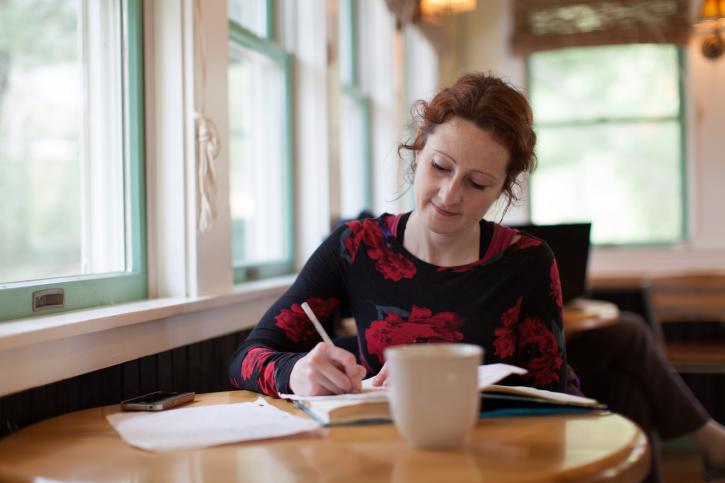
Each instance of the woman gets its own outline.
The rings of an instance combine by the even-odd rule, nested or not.
[[[461,77],[454,85],[439,92],[429,103],[419,102],[418,130],[413,143],[400,146],[413,152],[415,207],[414,212],[351,222],[334,231],[311,257],[290,289],[273,305],[234,356],[229,372],[233,386],[275,395],[281,392],[315,395],[358,390],[362,377],[379,373],[384,363],[383,349],[392,345],[428,342],[470,342],[484,347],[486,363],[505,362],[528,368],[528,374],[518,383],[563,392],[568,375],[563,341],[559,276],[551,251],[543,241],[482,219],[485,214],[502,195],[511,203],[518,175],[532,170],[535,163],[531,108],[523,95],[498,78],[483,74],[471,74]],[[321,342],[300,306],[305,300],[330,332],[335,312],[343,304],[351,310],[356,321],[361,367],[350,352]]]
[[[418,102],[418,129],[414,142],[400,146],[413,152],[415,210],[411,213],[354,221],[336,229],[311,257],[290,289],[272,306],[233,357],[229,370],[233,386],[276,396],[279,392],[313,395],[356,391],[364,375],[377,375],[373,382],[383,385],[385,378],[383,349],[396,344],[431,342],[469,342],[485,348],[485,363],[505,362],[527,368],[529,374],[515,383],[564,392],[568,376],[562,329],[560,283],[552,253],[543,241],[482,219],[485,213],[502,196],[511,204],[518,175],[532,170],[535,164],[531,109],[523,95],[499,79],[486,74],[471,74],[461,77],[454,85],[439,92],[429,103]],[[725,455],[725,429],[706,414],[686,387],[669,373],[669,367],[643,327],[626,320],[614,327],[575,338],[576,354],[585,390],[635,421],[648,432],[657,427],[665,437],[691,432],[713,464],[713,480],[720,478]],[[299,304],[307,301],[330,333],[337,310],[343,306],[352,311],[357,325],[357,347],[362,367],[349,351],[321,342]]]

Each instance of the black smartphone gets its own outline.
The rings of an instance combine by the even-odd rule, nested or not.
[[[121,403],[121,409],[131,411],[159,411],[175,407],[193,401],[195,397],[195,392],[177,392],[158,391],[147,394],[126,400]]]

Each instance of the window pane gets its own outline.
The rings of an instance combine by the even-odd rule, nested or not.
[[[281,65],[261,54],[233,43],[230,47],[229,82],[230,147],[230,196],[233,237],[233,259],[235,265],[280,261],[288,258],[288,237],[287,228],[290,215],[287,208],[286,166],[285,149],[288,141],[285,137],[284,71]]]
[[[530,94],[537,123],[562,122],[608,118],[632,118],[677,116],[679,112],[679,64],[675,45],[634,45],[568,49],[534,54],[531,58],[530,66],[532,79]]]
[[[123,175],[122,29],[119,2],[75,2],[64,0],[29,2],[22,0],[7,0],[0,4],[0,170],[0,191],[4,195],[0,208],[0,284],[72,275],[107,273],[125,270]]]
[[[268,14],[267,10],[268,0],[228,0],[228,18],[255,34],[263,38],[267,38],[270,33],[267,32],[267,18]]]
[[[532,218],[535,223],[544,224],[588,220],[593,221],[592,240],[594,244],[623,243],[666,242],[678,241],[681,237],[682,224],[681,145],[680,125],[677,121],[627,124],[609,124],[572,127],[541,127],[537,129],[539,166],[531,182]]]
[[[343,83],[349,84],[353,84],[357,81],[355,73],[355,67],[354,62],[356,61],[357,53],[353,51],[355,46],[354,35],[354,25],[355,19],[353,9],[353,0],[342,0],[339,4],[340,13],[339,18],[339,41],[338,45],[340,74],[340,78]]]
[[[368,162],[366,154],[367,142],[365,135],[367,130],[366,119],[365,101],[350,95],[343,94],[341,101],[341,112],[344,116],[344,122],[340,124],[341,137],[340,162],[341,184],[340,188],[341,204],[341,218],[354,218],[364,209],[368,208],[367,194],[368,190]]]

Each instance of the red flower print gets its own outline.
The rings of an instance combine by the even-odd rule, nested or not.
[[[260,372],[257,382],[258,388],[265,394],[274,397],[279,397],[276,389],[275,374],[275,361],[272,362],[267,364],[263,372]]]
[[[384,278],[397,282],[404,278],[412,278],[416,271],[415,267],[412,262],[399,253],[392,251],[390,247],[386,245],[380,228],[375,220],[367,219],[365,222],[365,226],[363,237],[363,243],[368,247],[367,254],[370,258],[376,262],[376,270],[382,274]]]
[[[514,325],[518,319],[523,297],[519,297],[514,305],[508,309],[502,314],[501,319],[503,326],[495,328],[494,333],[496,337],[493,343],[496,355],[502,358],[511,357],[514,353],[516,342],[516,335],[514,332]]]
[[[361,243],[367,247],[367,255],[376,262],[376,270],[382,274],[384,278],[397,282],[404,278],[412,278],[416,271],[414,264],[401,254],[394,251],[385,243],[383,235],[376,219],[366,219],[361,221],[354,221],[347,224],[351,231],[349,235],[342,241],[351,264],[354,263]]]
[[[563,362],[555,336],[549,328],[537,318],[528,318],[518,326],[518,349],[521,354],[528,348],[532,350],[532,355],[526,366],[529,372],[525,377],[534,379],[534,385],[543,386],[559,380],[558,370]]]
[[[257,369],[261,368],[265,361],[273,352],[271,349],[263,347],[254,347],[249,350],[244,358],[241,369],[241,377],[245,380],[249,380]]]
[[[496,338],[493,343],[496,355],[502,358],[510,357],[514,354],[515,342],[515,335],[510,327],[497,327],[494,331]]]
[[[505,327],[509,327],[513,325],[518,319],[523,298],[524,297],[520,296],[514,305],[508,309],[502,314],[501,319]]]
[[[552,263],[550,270],[550,293],[556,302],[557,306],[561,308],[563,305],[562,294],[559,274],[557,264],[555,260]]]
[[[384,278],[397,282],[404,278],[413,278],[416,272],[415,267],[412,262],[399,253],[395,252],[384,246],[371,248],[366,252],[370,258],[376,261],[376,270],[382,274]]]
[[[516,249],[524,249],[541,245],[542,241],[522,233],[523,234],[516,244]]]
[[[350,229],[350,233],[342,240],[351,264],[355,262],[356,256],[361,242],[365,233],[364,230],[364,226],[363,222],[357,220],[346,223],[346,226]]]
[[[421,342],[456,342],[463,339],[463,335],[459,330],[464,324],[463,318],[453,312],[440,312],[434,315],[430,309],[423,307],[418,307],[414,305],[407,320],[397,313],[392,311],[387,313],[384,320],[374,320],[366,330],[365,334],[368,352],[377,357],[380,363],[384,363],[383,350],[390,346]]]
[[[276,326],[283,330],[288,339],[294,342],[299,342],[307,339],[316,333],[314,327],[302,309],[300,304],[295,303],[288,309],[282,309],[280,313],[275,317],[276,322]],[[314,297],[306,300],[313,311],[321,321],[330,316],[340,303],[339,299],[333,298],[326,299]]]

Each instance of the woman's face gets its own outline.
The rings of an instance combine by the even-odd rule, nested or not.
[[[418,154],[414,182],[414,189],[417,213],[424,225],[430,230],[439,234],[454,234],[470,230],[485,214],[501,194],[510,154],[507,148],[494,139],[489,131],[483,130],[470,121],[455,117],[435,128],[434,132],[428,136],[425,146]]]

